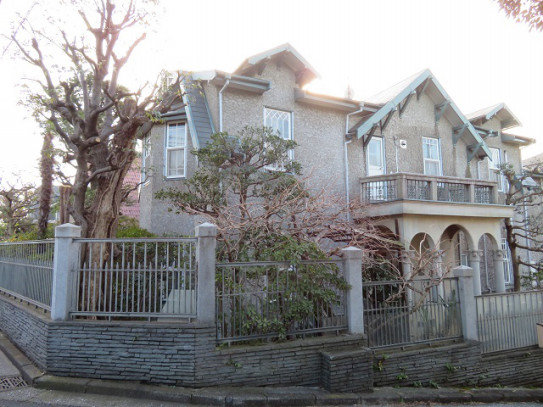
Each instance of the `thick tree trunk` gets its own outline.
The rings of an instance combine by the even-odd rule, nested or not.
[[[514,291],[521,291],[521,286],[520,263],[518,258],[517,249],[516,239],[514,234],[512,222],[510,219],[505,219],[506,237],[507,242],[510,250],[512,263],[514,284]]]

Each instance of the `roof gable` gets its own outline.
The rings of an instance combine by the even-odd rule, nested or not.
[[[473,125],[467,119],[434,76],[430,70],[426,69],[414,75],[373,97],[368,101],[374,104],[379,104],[383,106],[372,115],[362,119],[356,126],[357,138],[364,138],[364,144],[368,142],[377,127],[384,129],[394,113],[398,111],[400,115],[415,95],[417,99],[425,92],[435,104],[435,117],[437,122],[443,116],[453,125],[453,141],[454,145],[461,137],[466,137],[468,146],[468,162],[475,156],[482,158],[491,154],[486,144]]]
[[[505,130],[522,125],[520,121],[506,105],[505,103],[500,103],[495,105],[485,108],[479,110],[468,114],[466,116],[472,123],[481,125],[495,117],[500,121],[501,130]]]
[[[295,48],[288,43],[286,43],[279,46],[252,56],[244,60],[240,66],[234,71],[235,74],[242,75],[251,75],[258,71],[262,65],[273,59],[282,61],[291,69],[296,73],[296,81],[301,87],[316,78],[320,78],[319,74]]]

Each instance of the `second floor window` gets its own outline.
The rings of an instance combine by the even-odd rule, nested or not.
[[[498,190],[503,192],[503,185],[502,176],[500,175],[501,159],[500,149],[496,148],[489,148],[492,155],[492,158],[488,162],[489,176],[489,180],[494,181],[498,183]]]
[[[167,178],[177,178],[184,177],[186,172],[186,127],[184,123],[168,123],[167,128],[166,139],[165,170]]]
[[[437,176],[442,175],[441,153],[440,148],[440,144],[439,139],[423,137],[422,139],[423,147],[424,170],[424,174]]]
[[[291,112],[282,111],[268,108],[264,108],[264,125],[272,129],[275,134],[286,140],[292,140],[292,126],[291,124],[292,116]],[[293,150],[288,150],[288,159],[293,160]],[[282,165],[274,166],[270,169],[274,170],[278,170],[282,169]]]

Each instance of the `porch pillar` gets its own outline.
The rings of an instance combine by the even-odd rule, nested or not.
[[[505,282],[504,257],[503,250],[494,250],[493,254],[494,260],[495,277],[496,285],[496,289],[497,293],[506,293]]]
[[[469,250],[469,264],[473,271],[473,275],[474,295],[481,295],[482,290],[481,287],[481,277],[480,268],[481,256],[482,252],[479,250]]]
[[[209,223],[203,223],[195,228],[195,234],[197,238],[196,257],[198,274],[197,293],[197,318],[198,322],[211,325],[215,323],[216,302],[215,285],[216,244],[217,226]]]
[[[414,255],[413,250],[403,250],[400,257],[402,264],[403,269],[402,272],[403,276],[406,281],[412,280],[413,276],[412,277],[413,266],[412,259]],[[406,292],[407,302],[411,307],[413,303],[413,291],[406,287]]]

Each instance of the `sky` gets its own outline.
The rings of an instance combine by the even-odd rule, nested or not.
[[[538,143],[523,150],[524,158],[543,152],[543,46],[543,33],[529,31],[528,26],[507,18],[496,2],[487,0],[304,0],[230,0],[226,1],[204,0],[193,1],[163,0],[154,8],[156,16],[148,30],[147,39],[136,49],[121,79],[122,83],[134,88],[147,81],[153,81],[161,69],[175,70],[184,69],[193,71],[215,69],[231,72],[247,57],[288,42],[319,72],[321,78],[308,85],[308,90],[342,97],[348,85],[354,89],[354,99],[362,100],[428,67],[465,114],[504,101],[524,126],[509,131],[536,139]],[[26,78],[36,78],[39,73],[12,55],[15,50],[7,38],[0,37],[0,143],[0,177],[18,171],[25,180],[36,177],[42,139],[41,131],[24,107],[18,105]],[[9,35],[14,26],[31,6],[33,0],[2,0],[0,4],[0,36]],[[43,2],[28,15],[35,25],[45,24],[47,14],[62,14],[64,9],[55,1]]]

